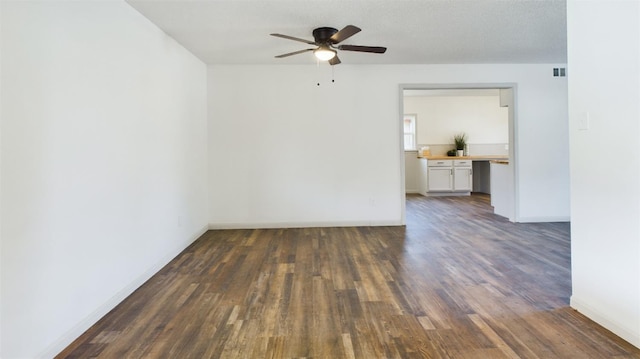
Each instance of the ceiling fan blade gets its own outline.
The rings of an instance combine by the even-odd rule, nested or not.
[[[361,29],[355,26],[351,25],[347,25],[341,30],[331,36],[330,41],[334,44],[340,43],[341,42],[361,31]]]
[[[356,45],[342,45],[338,47],[339,50],[352,51],[362,52],[375,53],[379,53],[381,54],[386,52],[387,48],[385,47],[360,46]]]
[[[336,65],[341,63],[341,62],[337,55],[335,56],[331,59],[328,61],[331,66]]]
[[[316,43],[312,41],[294,37],[286,35],[274,33],[273,33],[269,35],[273,36],[291,40],[297,41],[312,45],[316,45]]]
[[[282,58],[299,54],[311,51],[313,51],[316,49],[303,49],[305,50],[301,50],[289,53],[278,55],[274,57],[276,58]]]

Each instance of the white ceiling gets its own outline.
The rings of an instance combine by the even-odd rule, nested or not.
[[[566,63],[566,0],[558,0],[301,0],[125,0],[132,6],[207,64],[311,64],[316,62],[311,52],[277,60],[273,56],[311,47],[303,43],[269,36],[272,32],[312,40],[313,28],[325,26],[339,29],[350,24],[360,27],[362,31],[342,43],[345,44],[388,47],[386,55],[339,51],[340,58],[344,64],[434,64],[487,63]]]

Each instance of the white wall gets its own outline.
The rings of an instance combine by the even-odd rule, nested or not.
[[[467,134],[468,144],[505,144],[509,143],[508,122],[508,109],[500,106],[499,95],[493,96],[404,96],[404,113],[417,113],[417,143],[426,145],[439,144],[453,144],[453,136],[460,133]]]
[[[2,357],[2,314],[2,277],[3,279],[2,270],[2,266],[0,262],[0,357]],[[3,115],[2,106],[2,85],[0,80],[0,150],[2,150],[2,113]],[[2,207],[2,156],[0,151],[0,210]],[[3,244],[2,237],[2,221],[0,218],[0,261],[2,258],[2,250]],[[2,31],[3,27],[2,22],[2,12],[3,6],[1,1],[0,4],[0,42],[2,38]],[[2,78],[2,46],[0,46],[0,78]]]
[[[2,358],[52,357],[203,232],[207,226],[206,135],[206,66],[123,2],[32,1],[2,3],[2,58],[1,217]]]
[[[636,346],[640,347],[640,148],[638,144],[640,135],[640,2],[568,1],[569,108],[571,144],[572,280],[573,291],[571,299],[572,306]],[[589,124],[584,123],[589,116]]]
[[[209,136],[210,204],[209,221],[211,227],[264,227],[279,226],[401,224],[402,184],[401,167],[404,160],[400,145],[400,84],[517,83],[518,137],[514,142],[518,152],[517,167],[519,174],[519,221],[567,220],[569,216],[568,138],[566,78],[552,77],[552,68],[559,65],[418,65],[354,66],[342,64],[335,68],[335,83],[331,83],[329,66],[299,66],[209,66]]]

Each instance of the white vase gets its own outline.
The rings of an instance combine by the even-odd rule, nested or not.
[[[457,150],[457,156],[462,157],[464,154],[464,150]]]

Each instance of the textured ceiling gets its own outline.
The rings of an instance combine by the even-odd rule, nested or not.
[[[566,0],[427,0],[415,1],[389,0],[385,1],[373,0],[358,1],[348,0],[297,0],[293,1],[273,0],[125,0],[132,6],[198,57],[209,64],[315,64],[313,54],[307,53],[282,59],[274,59],[275,55],[308,48],[306,44],[269,36],[272,32],[312,40],[311,32],[314,28],[325,26],[341,28],[352,23],[363,30],[342,44],[387,46],[387,53],[382,55],[341,51],[339,56],[344,64],[434,64],[487,63],[566,63]]]

